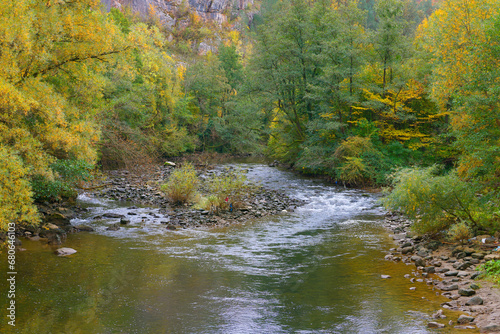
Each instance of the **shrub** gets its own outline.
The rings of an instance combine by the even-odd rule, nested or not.
[[[76,197],[77,193],[69,184],[61,180],[56,179],[52,180],[40,175],[35,175],[31,180],[31,186],[34,194],[33,197],[35,201],[40,203],[45,201],[50,202],[54,202]]]
[[[85,181],[89,181],[91,177],[91,170],[93,169],[93,165],[83,160],[59,160],[52,164],[51,168],[58,176],[62,181],[72,186],[76,186]]]
[[[346,157],[345,161],[339,169],[339,179],[347,184],[354,185],[361,185],[365,184],[367,177],[368,172],[367,167],[362,158],[358,157]]]
[[[383,162],[383,156],[374,146],[370,138],[366,138],[357,136],[353,136],[342,142],[335,152],[334,157],[337,161],[336,174],[339,180],[347,184],[355,186],[365,185],[367,183],[376,183],[383,182],[386,176],[380,174],[380,168],[385,166]]]
[[[254,193],[256,189],[255,185],[249,183],[246,176],[242,170],[233,170],[225,169],[223,172],[217,175],[212,175],[205,183],[205,187],[209,195],[208,200],[208,209],[218,212],[220,210],[228,210],[231,203],[235,209],[243,205],[244,198]]]
[[[486,277],[491,279],[493,281],[498,284],[500,284],[500,260],[492,260],[494,261],[489,261],[478,267],[478,270],[481,270],[486,272]]]
[[[51,202],[74,198],[78,195],[74,187],[79,186],[81,182],[89,181],[91,177],[91,171],[93,167],[91,164],[83,160],[60,159],[53,163],[50,167],[54,173],[54,177],[53,179],[46,176],[38,175],[33,176],[31,180],[31,186],[34,194],[33,197],[37,202],[42,202],[46,201]]]
[[[473,237],[473,235],[472,231],[469,226],[467,226],[464,222],[460,222],[460,223],[455,224],[450,227],[448,232],[448,236],[451,241],[463,243],[467,242],[467,240]]]
[[[477,227],[476,215],[478,204],[473,187],[469,184],[463,181],[453,172],[443,176],[436,176],[437,167],[403,169],[394,174],[392,179],[393,189],[382,201],[388,209],[400,211],[414,220],[414,229],[420,233],[437,233],[458,222],[463,222],[473,229]]]
[[[199,182],[196,172],[192,164],[187,162],[182,165],[182,167],[175,170],[171,174],[167,183],[161,186],[161,189],[174,204],[183,204],[188,202],[192,200],[196,193],[198,188]]]

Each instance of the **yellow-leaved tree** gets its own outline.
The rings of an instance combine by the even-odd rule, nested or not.
[[[477,62],[481,60],[477,55],[480,47],[486,45],[487,38],[484,24],[488,18],[500,13],[500,0],[444,0],[440,8],[433,13],[428,19],[423,21],[417,31],[417,43],[432,55],[434,81],[432,91],[432,96],[443,109],[449,108],[453,94],[463,89],[468,76],[478,67]]]
[[[100,109],[101,88],[103,84],[100,74],[103,62],[117,53],[125,51],[128,47],[119,30],[102,10],[100,2],[95,0],[65,1],[61,0],[33,1],[24,0],[18,1],[0,0],[0,144],[2,148],[2,173],[12,173],[1,180],[2,208],[0,219],[0,228],[5,228],[4,222],[9,221],[33,223],[37,221],[33,201],[29,181],[36,176],[51,181],[58,177],[50,165],[59,160],[72,160],[93,163],[96,158],[95,145],[99,139],[99,127],[96,121],[96,116]],[[10,164],[3,166],[4,160],[9,160]]]

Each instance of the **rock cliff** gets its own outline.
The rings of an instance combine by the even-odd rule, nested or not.
[[[189,6],[195,10],[201,17],[222,23],[227,21],[227,15],[247,8],[247,6],[252,5],[254,0],[186,0],[189,4]],[[181,4],[183,0],[101,0],[108,9],[115,7],[119,8],[125,6],[129,6],[135,11],[140,13],[145,16],[149,14],[151,9],[153,9],[166,25],[173,25],[173,18],[168,15],[167,12],[175,11]]]

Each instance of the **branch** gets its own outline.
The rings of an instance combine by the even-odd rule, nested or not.
[[[53,70],[55,70],[69,63],[76,62],[82,62],[89,59],[97,59],[101,61],[106,61],[101,57],[109,55],[120,53],[125,51],[131,48],[131,46],[128,46],[123,49],[110,51],[101,53],[96,55],[78,56],[73,57],[59,62],[51,65],[45,68],[35,72],[31,74],[25,73],[19,81],[14,84],[17,85],[23,82],[26,78],[31,77],[35,78],[39,76],[47,73]]]

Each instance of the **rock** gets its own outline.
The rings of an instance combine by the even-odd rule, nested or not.
[[[473,282],[470,286],[471,289],[476,290],[480,289],[480,286],[478,284],[474,283]]]
[[[69,220],[75,218],[76,218],[76,214],[73,210],[63,207],[58,207],[56,210],[67,219]]]
[[[126,225],[130,223],[130,220],[123,218],[120,219],[120,224],[122,225]]]
[[[393,278],[389,275],[381,275],[382,280],[383,279],[386,279]]]
[[[480,272],[475,272],[472,274],[470,278],[473,279],[475,279],[479,276],[485,273],[482,271],[478,271]]]
[[[458,292],[461,296],[471,296],[475,294],[476,292],[474,290],[470,289],[459,289]]]
[[[459,253],[463,252],[464,247],[462,246],[458,246],[454,248],[452,252],[452,256],[454,256]]]
[[[500,332],[500,325],[496,324],[488,324],[487,326],[483,327],[480,329],[481,333],[487,333],[496,332]]]
[[[106,230],[111,231],[116,231],[120,229],[120,226],[117,224],[113,224],[109,226]]]
[[[396,234],[392,236],[393,240],[397,241],[398,240],[402,240],[406,238],[406,234],[404,233],[399,233],[401,234]]]
[[[431,316],[433,317],[432,318],[436,319],[440,319],[445,318],[447,317],[443,314],[443,310],[441,309],[439,310]]]
[[[175,167],[177,165],[173,162],[167,161],[164,163],[164,165],[169,166]]]
[[[77,251],[71,248],[64,247],[56,250],[55,253],[59,256],[67,256],[76,253]]]
[[[492,253],[494,254],[491,254],[484,256],[484,260],[487,261],[496,260],[500,260],[500,254],[496,253],[498,254]]]
[[[425,267],[426,263],[426,261],[422,258],[418,256],[413,256],[412,259],[415,263],[415,266],[418,267]]]
[[[106,213],[102,215],[102,217],[111,218],[124,218],[124,216],[119,214],[113,213]]]
[[[70,223],[70,219],[62,214],[60,213],[53,213],[45,216],[45,221],[59,226],[69,225]]]
[[[95,230],[91,227],[86,225],[79,225],[74,227],[80,231],[88,232],[92,232]]]
[[[429,322],[427,326],[429,328],[444,328],[445,326],[445,325],[440,323],[434,322]]]
[[[426,273],[434,273],[435,271],[435,267],[433,266],[428,266],[430,267],[425,267],[424,270]]]
[[[177,228],[173,225],[170,224],[166,226],[166,229],[171,230],[176,230]]]
[[[448,277],[453,276],[457,276],[459,272],[457,271],[448,271],[443,274]]]
[[[460,315],[457,321],[459,324],[463,324],[473,322],[475,318],[470,316],[464,315]]]
[[[472,263],[468,261],[463,263],[457,262],[453,264],[453,267],[458,270],[464,270],[468,268],[473,265]]]
[[[424,249],[422,249],[418,251],[417,254],[419,256],[423,258],[427,257],[429,255],[427,251]]]
[[[411,253],[413,252],[414,248],[413,246],[408,246],[410,247],[403,247],[401,251],[402,254],[406,254]]]
[[[469,306],[476,305],[483,305],[483,300],[482,298],[478,296],[475,296],[473,297],[467,301],[465,305]]]
[[[426,246],[428,249],[434,251],[438,249],[442,244],[440,241],[434,240],[429,242],[428,242]]]
[[[453,285],[446,286],[442,286],[440,289],[443,291],[449,291],[458,290],[458,285],[456,284],[451,284]]]
[[[471,257],[475,259],[483,259],[485,255],[482,253],[473,253],[472,255],[471,253]]]
[[[469,247],[465,247],[467,248],[464,248],[463,252],[465,252],[467,256],[469,256],[474,253],[475,253],[475,250]]]
[[[59,226],[56,225],[51,223],[47,223],[45,226],[50,229],[53,230],[59,229]]]
[[[436,269],[436,272],[439,273],[445,273],[450,271],[450,269],[448,268],[440,268]]]

